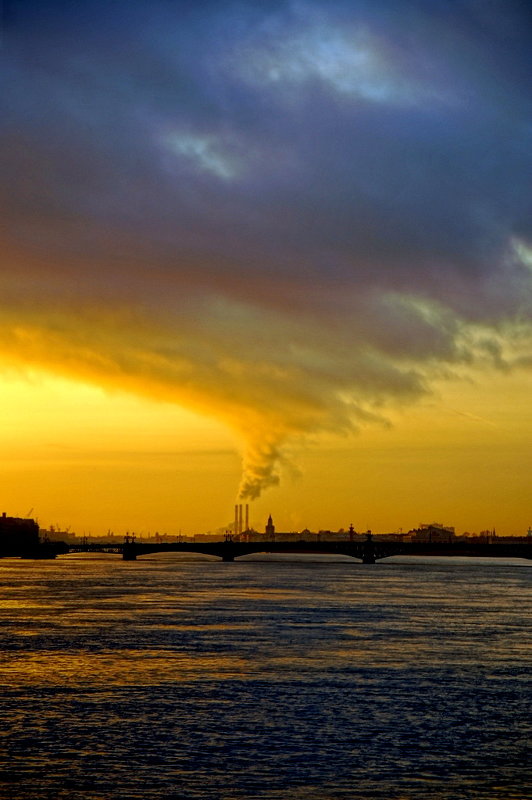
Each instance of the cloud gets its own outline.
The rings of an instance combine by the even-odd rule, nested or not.
[[[83,8],[48,2],[45,22],[38,3],[18,10],[5,34],[3,51],[2,181],[0,199],[6,224],[0,344],[4,359],[39,365],[104,385],[178,403],[224,420],[241,435],[245,449],[242,494],[249,498],[277,482],[291,442],[324,430],[348,433],[372,421],[382,424],[389,405],[412,402],[429,391],[434,377],[471,364],[506,369],[529,363],[532,278],[530,267],[530,104],[528,86],[528,9],[523,3],[436,3],[411,0],[392,13],[385,3],[225,3],[86,3]]]

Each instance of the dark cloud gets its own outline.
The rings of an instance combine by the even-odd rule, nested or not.
[[[274,482],[283,440],[292,433],[327,428],[346,429],[387,399],[411,399],[428,390],[433,369],[479,358],[507,364],[500,352],[512,329],[526,327],[531,312],[530,9],[524,2],[428,2],[297,2],[13,3],[7,8],[2,47],[2,214],[8,228],[4,243],[12,269],[5,282],[5,347],[16,351],[12,314],[39,327],[39,338],[56,331],[54,364],[81,362],[88,351],[92,378],[105,380],[106,369],[135,391],[144,379],[183,402],[211,395],[227,410],[227,419],[250,415],[242,427],[251,445],[246,486],[251,494]],[[117,326],[110,322],[114,308],[126,308],[145,325],[145,343],[139,342],[128,314]],[[100,337],[83,318],[101,308]],[[83,345],[70,347],[77,322],[83,331]],[[50,313],[35,315],[35,307],[44,302]],[[46,360],[39,345],[31,357]]]

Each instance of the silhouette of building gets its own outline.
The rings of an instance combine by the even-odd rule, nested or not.
[[[432,542],[436,543],[440,542],[450,543],[455,537],[455,531],[454,527],[445,526],[439,523],[432,523],[430,524],[421,524],[419,528],[410,531],[411,540],[419,542]]]
[[[0,519],[0,556],[21,556],[39,549],[39,527],[35,520],[13,517],[8,517],[4,511]]]
[[[268,518],[268,521],[265,529],[265,533],[268,538],[273,539],[275,536],[275,526],[274,526],[271,514],[270,514]]]

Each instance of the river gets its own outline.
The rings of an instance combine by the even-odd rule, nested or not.
[[[175,554],[123,562],[118,556],[67,556],[48,562],[0,559],[1,693],[0,799],[5,800],[362,800],[520,800],[531,796],[525,757],[529,732],[530,562],[509,560],[396,558],[369,566],[339,558],[282,557],[226,563],[200,556],[191,560]]]

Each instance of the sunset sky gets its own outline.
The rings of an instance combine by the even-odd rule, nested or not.
[[[2,282],[0,307],[1,511],[92,534],[127,530],[192,534],[223,526],[232,519],[234,502],[250,502],[252,525],[263,530],[269,512],[280,530],[356,527],[384,533],[436,520],[468,532],[495,527],[499,534],[525,534],[532,519],[532,123],[530,86],[532,14],[529,3],[509,0],[281,0],[240,2],[11,0],[3,5],[0,132]]]

